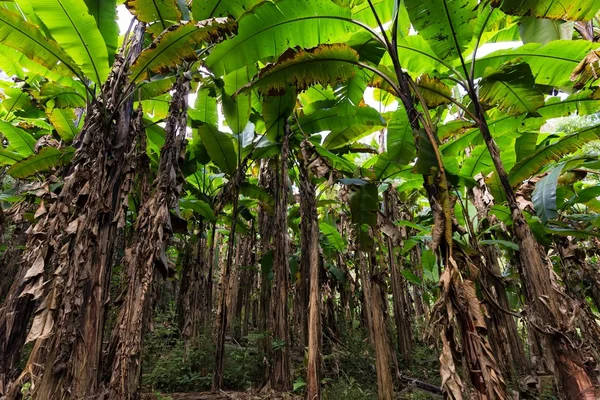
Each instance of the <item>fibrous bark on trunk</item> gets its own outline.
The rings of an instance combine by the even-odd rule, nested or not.
[[[523,342],[519,334],[514,316],[510,315],[505,311],[510,309],[506,289],[506,285],[502,279],[502,274],[499,263],[501,255],[498,249],[493,246],[487,245],[480,248],[483,262],[479,277],[483,291],[489,299],[488,314],[490,343],[495,354],[504,354],[506,357],[498,357],[499,364],[508,378],[519,384],[530,373],[529,361],[525,353]],[[479,179],[479,185],[471,190],[471,197],[474,205],[477,210],[477,215],[480,222],[480,230],[484,231],[496,222],[495,216],[488,212],[493,203],[493,199],[483,181]],[[527,390],[522,384],[522,390]]]
[[[562,390],[569,399],[593,399],[600,395],[600,390],[596,388],[592,374],[583,364],[582,356],[579,350],[582,342],[576,331],[571,317],[577,308],[575,303],[556,282],[555,275],[552,270],[550,261],[545,251],[536,240],[518,204],[515,193],[500,157],[500,151],[490,132],[483,109],[480,103],[473,83],[469,82],[469,94],[473,102],[478,126],[494,164],[495,170],[504,192],[511,212],[512,222],[512,230],[519,248],[519,257],[523,283],[528,301],[528,322],[540,333],[547,362],[561,380]]]
[[[185,245],[181,274],[180,287],[178,295],[177,310],[179,328],[187,351],[190,342],[199,336],[202,326],[202,322],[204,310],[203,299],[206,288],[203,275],[206,269],[207,262],[206,249],[207,246],[205,226],[204,222],[198,223],[198,232],[193,239],[187,241]]]
[[[279,344],[273,351],[273,368],[270,381],[273,388],[277,390],[286,391],[291,389],[291,370],[290,351],[291,347],[288,314],[289,266],[288,248],[289,242],[287,230],[288,180],[289,137],[290,133],[289,124],[286,120],[282,142],[282,148],[276,178],[274,229],[274,244],[273,271],[274,275],[273,286],[274,299],[272,303],[274,340]]]
[[[308,348],[306,390],[308,400],[319,400],[321,396],[320,384],[321,380],[321,341],[322,343],[319,279],[320,262],[319,255],[319,230],[317,218],[316,196],[314,184],[311,182],[308,170],[305,164],[308,160],[302,160],[299,165],[300,179],[299,187],[300,193],[300,211],[302,220],[300,225],[302,246],[303,253],[301,259],[301,270],[309,272],[308,289],[308,313],[307,334]]]
[[[400,272],[403,267],[403,257],[396,258],[394,247],[395,247],[394,240],[388,236],[387,241],[387,247],[390,273],[392,288],[394,311],[394,319],[396,326],[397,339],[399,352],[403,359],[405,366],[410,364],[412,348],[412,327],[411,314],[407,297],[407,287],[405,279]],[[397,221],[400,217],[400,213],[396,189],[391,186],[384,194],[385,207],[387,216],[392,221]],[[402,241],[407,238],[406,228],[402,227],[400,230],[401,236],[398,240]],[[398,243],[402,248],[402,242]]]
[[[141,51],[143,26],[138,24],[128,50],[116,56],[113,68],[98,97],[89,104],[83,129],[74,142],[76,152],[60,193],[54,204],[42,214],[38,222],[32,229],[23,258],[23,264],[31,266],[21,280],[22,291],[15,298],[16,302],[26,302],[14,308],[16,303],[8,304],[9,313],[29,309],[35,299],[42,299],[31,327],[27,341],[35,341],[26,369],[12,389],[9,398],[17,397],[20,383],[30,379],[32,396],[38,399],[57,399],[80,398],[97,392],[99,388],[101,350],[114,244],[118,227],[124,225],[124,210],[129,189],[127,176],[131,175],[134,162],[133,144],[140,130],[131,125],[132,100],[126,100],[134,87],[127,85],[127,69]],[[27,321],[27,315],[21,314],[18,320]],[[19,334],[26,335],[23,329]]]
[[[258,329],[265,337],[259,342],[259,348],[265,360],[271,360],[272,350],[272,340],[266,333],[272,330],[271,306],[272,290],[272,280],[269,273],[262,268],[266,266],[268,254],[272,254],[272,247],[271,240],[273,235],[274,223],[274,216],[267,210],[259,204],[258,217],[260,240],[260,250],[262,257],[262,264],[259,285],[260,289],[257,320]],[[266,159],[261,161],[258,184],[274,197],[275,190],[275,169],[272,161]],[[267,361],[264,370],[264,381],[265,385],[269,380],[271,367]]]
[[[393,396],[393,382],[390,368],[392,360],[390,341],[387,333],[385,317],[385,309],[387,302],[387,286],[383,280],[383,275],[377,264],[375,253],[372,250],[369,256],[369,262],[371,273],[364,285],[370,285],[372,325],[375,352],[376,356],[376,363],[378,394],[379,400],[392,400]]]
[[[187,97],[190,87],[190,77],[188,72],[182,72],[174,85],[174,91],[165,128],[165,143],[161,150],[158,174],[154,185],[154,191],[142,205],[136,223],[136,237],[133,246],[127,249],[125,262],[130,274],[127,292],[118,320],[114,337],[116,344],[116,353],[113,363],[108,398],[125,400],[138,398],[141,369],[141,349],[144,330],[150,306],[151,292],[156,268],[165,275],[169,267],[165,252],[168,241],[172,233],[170,209],[177,205],[183,181],[180,170],[180,164],[183,158],[184,140],[187,117]]]

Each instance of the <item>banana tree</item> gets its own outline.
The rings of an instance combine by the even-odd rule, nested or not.
[[[50,119],[59,134],[70,117],[59,110],[86,105],[83,127],[74,140],[75,155],[66,173],[66,182],[57,201],[38,215],[37,228],[43,235],[30,238],[24,257],[24,267],[28,268],[14,287],[4,312],[24,312],[19,327],[6,321],[7,314],[2,318],[7,343],[14,337],[23,337],[31,308],[17,303],[24,302],[32,305],[36,299],[42,299],[27,340],[35,342],[29,365],[58,364],[60,359],[69,361],[64,369],[45,368],[45,374],[25,372],[11,387],[10,395],[14,396],[25,381],[33,378],[32,391],[50,395],[54,393],[70,393],[73,397],[94,392],[100,387],[100,359],[105,307],[116,231],[122,222],[129,190],[128,181],[133,169],[126,167],[133,157],[138,129],[130,128],[132,121],[134,94],[149,96],[169,90],[172,81],[151,78],[158,73],[168,72],[180,62],[197,60],[196,48],[212,41],[218,41],[235,27],[224,19],[195,22],[172,21],[164,24],[166,29],[141,53],[144,43],[143,25],[139,24],[124,41],[124,45],[116,56],[115,8],[84,1],[49,1],[14,4],[16,13],[3,12],[1,26],[5,39],[2,44],[16,51],[27,69],[44,76],[45,81],[62,85],[47,84],[39,92]],[[65,164],[63,154],[48,148],[35,155],[38,170]],[[72,253],[67,247],[59,248],[59,236],[82,251]],[[65,290],[64,283],[73,280],[82,283],[71,291]],[[151,17],[144,12],[142,18],[152,25],[163,17]],[[136,2],[132,8],[147,9],[151,2]],[[88,211],[84,216],[67,210],[83,207]],[[41,286],[45,274],[53,277],[45,288]],[[169,4],[175,14],[180,15],[178,4]],[[18,353],[21,345],[17,344],[9,351]],[[114,199],[105,205],[103,199]],[[72,336],[69,331],[82,333]],[[31,260],[37,260],[33,269]]]

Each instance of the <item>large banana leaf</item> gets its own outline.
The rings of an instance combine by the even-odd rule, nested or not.
[[[578,203],[584,204],[595,199],[600,196],[600,186],[596,185],[597,186],[592,186],[585,188],[578,192],[573,196],[564,204],[562,208],[566,208]]]
[[[554,218],[558,215],[557,208],[557,196],[556,192],[559,178],[566,163],[562,163],[552,168],[552,170],[537,183],[532,194],[532,201],[537,215],[544,224],[549,220]]]
[[[71,58],[75,61],[87,78],[98,84],[103,84],[109,73],[108,52],[103,38],[94,18],[89,14],[87,6],[83,0],[37,0],[31,3],[35,12],[49,30],[53,37]]]
[[[398,55],[403,69],[406,69],[414,78],[424,73],[430,73],[433,71],[443,72],[448,69],[448,65],[444,65],[444,61],[439,58],[433,50],[430,42],[420,35],[413,35],[405,37],[398,41]],[[391,66],[391,58],[386,54],[381,63],[386,66]]]
[[[262,112],[266,130],[265,131],[265,137],[272,142],[276,142],[278,137],[281,137],[284,133],[285,122],[292,112],[294,108],[296,100],[296,92],[290,87],[283,96],[267,96],[262,99]]]
[[[315,149],[317,153],[328,161],[329,165],[333,167],[335,170],[349,174],[353,174],[358,167],[350,161],[343,157],[338,156],[323,147],[319,145],[315,145]]]
[[[41,85],[39,93],[40,98],[43,102],[54,101],[54,107],[61,108],[68,108],[85,107],[86,103],[85,92],[85,88],[77,81],[73,83],[73,87],[66,87],[53,82],[46,82]]]
[[[10,151],[5,149],[0,149],[0,165],[12,165],[17,162],[23,159],[24,157],[15,152]]]
[[[519,18],[514,17],[510,17],[503,13],[501,10],[480,4],[478,7],[479,12],[474,27],[474,37],[472,41],[465,52],[465,54],[470,54],[475,48],[475,46],[481,46],[486,43],[509,42],[521,40],[517,23]]]
[[[390,159],[389,155],[386,153],[382,153],[372,158],[373,159],[364,164],[364,167],[368,167],[373,172],[375,180],[382,181],[396,176],[405,170],[401,166],[401,165]]]
[[[76,118],[74,111],[71,109],[66,109],[54,108],[48,112],[48,118],[56,130],[61,139],[68,142],[72,141],[79,132],[79,129],[75,126],[74,122]]]
[[[28,58],[22,53],[10,47],[0,44],[0,67],[7,75],[11,76],[15,75],[22,79],[24,79],[32,74],[37,74],[51,81],[59,83],[64,86],[82,86],[81,82],[72,78],[75,75],[71,71],[66,75],[62,75],[48,69],[42,65]],[[76,69],[77,67],[73,64]]]
[[[410,21],[408,13],[402,1],[397,2],[388,0],[373,0],[371,2],[381,22],[385,24],[391,21],[394,16],[395,3],[398,3],[399,6],[397,10],[398,14],[398,32],[401,37],[407,35],[410,28]],[[356,4],[352,9],[352,18],[365,24],[373,28],[378,28],[378,21],[374,14],[368,1],[363,1],[361,2],[355,2]]]
[[[574,23],[572,22],[559,21],[547,19],[542,19],[530,17],[524,17],[519,24],[519,32],[523,43],[537,43],[546,44],[555,40],[571,40],[574,29]]]
[[[359,187],[357,191],[352,194],[350,198],[350,205],[352,221],[357,232],[361,250],[367,250],[373,245],[373,240],[369,234],[368,227],[372,227],[376,225],[377,221],[377,212],[379,208],[379,203],[377,186],[373,184],[366,184]]]
[[[472,39],[474,26],[477,15],[476,8],[478,4],[477,0],[404,0],[414,28],[418,31],[420,36],[424,37],[431,46],[434,52],[443,60],[454,60],[466,49]]]
[[[272,196],[263,188],[251,183],[243,182],[240,186],[240,193],[247,197],[255,199],[261,202],[262,204],[272,208],[274,204],[274,200]]]
[[[360,104],[363,99],[364,92],[365,92],[370,75],[366,70],[358,69],[353,77],[350,78],[343,82],[335,88],[334,92],[338,100],[338,107],[343,108],[345,114],[350,115]]]
[[[29,133],[24,130],[14,126],[7,122],[0,120],[0,133],[8,142],[7,150],[15,152],[23,157],[26,157],[34,153],[36,141]]]
[[[514,116],[525,113],[534,113],[536,110],[544,105],[544,96],[541,90],[535,87],[534,79],[529,65],[522,63],[505,65],[498,69],[490,72],[483,78],[479,86],[479,95],[482,103],[492,106],[496,106],[506,114]]]
[[[56,73],[69,76],[77,73],[79,69],[69,55],[54,41],[45,37],[37,26],[25,21],[21,16],[8,11],[4,11],[0,13],[0,41],[3,46],[7,46],[17,50],[31,60]]]
[[[236,19],[264,0],[194,0],[192,4],[192,13],[195,20],[201,20],[218,17],[225,17],[229,16]]]
[[[514,147],[515,151],[514,152],[516,156],[516,162],[519,162],[526,158],[535,152],[537,143],[538,136],[539,136],[537,131],[531,131],[529,132],[524,132],[516,139]]]
[[[139,20],[148,24],[152,24],[148,28],[151,33],[155,35],[159,34],[172,25],[180,22],[182,15],[176,0],[126,0],[125,5],[130,12]]]
[[[345,251],[346,246],[346,242],[344,238],[343,239],[338,230],[333,226],[326,222],[322,222],[318,225],[320,230],[325,236],[330,245],[337,251],[341,253]]]
[[[75,149],[71,147],[68,147],[64,149],[59,149],[52,147],[43,147],[38,154],[34,154],[25,159],[13,164],[7,171],[8,174],[15,178],[20,179],[26,178],[36,174],[56,167],[63,166],[69,163],[75,153]]]
[[[172,68],[184,61],[196,60],[197,56],[196,51],[197,47],[207,41],[220,40],[233,29],[232,22],[225,19],[214,19],[193,23],[182,24],[172,27],[157,38],[152,45],[141,53],[134,64],[131,68],[131,81],[137,83],[149,78],[151,72],[156,73],[162,73],[167,72]]]
[[[216,127],[209,125],[201,125],[198,130],[199,135],[213,163],[219,167],[222,171],[230,175],[234,173],[237,168],[238,159],[236,147],[236,144],[232,136],[219,131]]]
[[[452,97],[451,88],[439,79],[426,73],[418,77],[416,83],[419,88],[427,107],[434,108],[445,104],[449,104]]]
[[[193,108],[188,108],[188,114],[193,121],[198,121],[202,123],[217,126],[218,124],[218,115],[216,94],[213,88],[203,87],[198,90],[197,96]],[[196,127],[193,123],[192,127]]]
[[[157,76],[149,81],[144,82],[139,85],[135,93],[137,97],[139,94],[139,99],[151,99],[158,96],[162,95],[170,91],[173,87],[177,78],[177,77],[172,75],[167,77],[163,76]]]
[[[87,6],[90,14],[93,16],[105,42],[109,59],[109,64],[112,64],[117,47],[119,32],[119,28],[117,23],[116,0],[84,0]]]
[[[496,170],[486,145],[483,144],[475,147],[471,152],[469,156],[464,162],[460,170],[460,175],[467,179],[471,179],[478,174],[481,173],[485,176]],[[495,140],[500,149],[511,149],[514,145],[517,134],[510,134]],[[512,151],[503,151],[500,155],[503,166],[508,170],[516,163],[516,154]]]
[[[239,69],[223,77],[224,85],[221,98],[222,102],[224,116],[228,125],[234,134],[241,134],[248,123],[251,109],[251,97],[250,93],[246,93],[240,94],[234,97],[233,96],[241,87],[249,81],[256,71],[256,68],[253,64]]]
[[[557,96],[548,98],[544,106],[537,110],[543,117],[547,119],[568,116],[574,113],[581,116],[596,113],[600,108],[600,91],[587,89],[569,95],[565,100]]]
[[[454,156],[463,152],[467,148],[477,145],[482,144],[483,140],[481,135],[479,129],[475,128],[469,130],[453,139],[448,141],[440,146],[440,150],[444,156]],[[515,116],[517,117],[505,115],[497,118],[488,120],[488,126],[493,137],[498,137],[506,133],[517,131],[521,129],[533,128],[526,124],[525,115]]]
[[[260,60],[268,60],[281,54],[289,48],[299,47],[306,48],[314,47],[324,43],[334,43],[358,29],[357,25],[351,22],[351,11],[347,8],[341,7],[330,1],[314,0],[306,0],[299,6],[297,0],[283,0],[275,3],[271,2],[262,3],[240,18],[238,33],[233,39],[224,42],[215,47],[206,61],[207,66],[218,76],[222,76],[232,71],[255,63]]]
[[[497,51],[476,60],[475,69],[475,78],[484,77],[486,68],[497,68],[502,64],[508,61],[514,60],[526,62],[530,66],[536,83],[560,87],[572,86],[571,73],[589,51],[597,46],[593,43],[583,40],[559,40],[543,45],[536,43],[531,43],[517,48]]]
[[[412,128],[410,125],[406,111],[402,108],[399,108],[393,115],[392,119],[388,122],[387,137],[387,151],[390,160],[395,162],[400,165],[406,165],[412,162],[416,156],[416,152]]]
[[[291,84],[300,92],[316,84],[320,84],[324,86],[331,85],[348,79],[355,75],[356,71],[355,65],[358,61],[358,54],[350,47],[340,44],[329,45],[324,44],[312,49],[304,50],[298,50],[290,49],[281,55],[276,63],[268,64],[265,68],[261,69],[256,77],[244,87],[244,91],[256,87],[260,92],[275,95],[283,93]]]
[[[337,107],[315,112],[299,119],[297,129],[306,134],[314,134],[326,131],[330,131],[325,140],[323,146],[328,149],[334,149],[361,138],[375,131],[385,127],[385,121],[377,111],[370,107],[358,107],[351,119]]]
[[[339,115],[336,117],[320,120],[317,124],[312,124],[313,128],[316,126],[323,130],[328,130],[332,131],[327,136],[323,144],[324,148],[332,149],[340,147],[357,140],[367,135],[384,128],[386,123],[377,110],[370,107],[359,107],[356,112],[352,117],[351,121],[348,120],[348,116]]]
[[[600,9],[600,3],[596,0],[575,0],[577,1],[565,0],[492,0],[491,5],[499,8],[507,14],[532,16],[538,18],[545,18],[558,20],[587,21],[593,19]]]
[[[179,199],[179,204],[180,208],[185,209],[189,209],[200,215],[205,218],[212,221],[216,220],[216,216],[215,216],[213,208],[207,203],[199,199],[191,198],[186,199]]]
[[[514,166],[510,172],[509,177],[510,181],[513,186],[519,185],[521,182],[537,173],[546,165],[551,161],[557,161],[563,156],[578,150],[582,145],[591,141],[600,139],[600,126],[596,125],[591,127],[585,128],[575,133],[567,135],[553,143],[539,148],[536,152]]]

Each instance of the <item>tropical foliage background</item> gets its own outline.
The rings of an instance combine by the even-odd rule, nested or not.
[[[502,399],[533,398],[597,399],[600,395],[600,117],[600,3],[596,0],[126,0],[0,0],[0,177],[2,183],[0,217],[0,397],[10,399],[136,399],[143,393],[199,392],[191,398],[216,398],[224,390],[246,392],[247,398],[450,398]],[[134,15],[127,29],[118,30],[117,12]]]

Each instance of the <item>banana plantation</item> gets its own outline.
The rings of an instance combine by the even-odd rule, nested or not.
[[[543,399],[600,400],[600,1],[590,0],[2,0],[0,12],[0,400],[161,399],[382,399]]]

